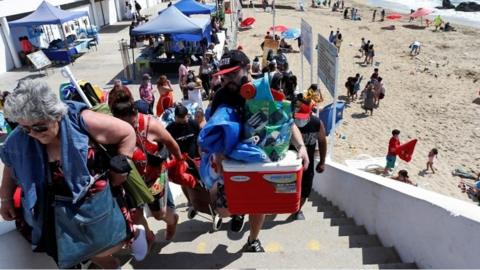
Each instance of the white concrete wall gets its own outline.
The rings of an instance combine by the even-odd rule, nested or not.
[[[7,42],[5,38],[5,36],[1,28],[0,31],[0,73],[2,73],[14,68],[14,64],[8,48]]]
[[[478,245],[480,241],[480,210],[478,206],[393,180],[360,171],[353,171],[343,165],[327,161],[327,168],[323,174],[317,174],[314,183],[314,189],[347,213],[347,215],[354,218],[358,225],[364,225],[369,233],[378,235],[385,246],[394,246],[404,262],[416,262],[420,268],[480,268],[480,256],[478,256]]]
[[[2,0],[0,3],[0,17],[7,16],[29,12],[34,11],[44,0]],[[55,6],[63,5],[80,1],[81,0],[48,0],[49,3]]]

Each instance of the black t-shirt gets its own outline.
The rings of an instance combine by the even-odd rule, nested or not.
[[[172,136],[178,144],[182,153],[188,153],[189,157],[194,158],[199,157],[197,142],[197,140],[200,130],[199,125],[193,120],[190,118],[186,124],[181,124],[174,122],[168,125],[166,129]]]
[[[303,138],[303,141],[307,149],[307,152],[310,159],[313,160],[316,146],[316,144],[318,141],[320,128],[321,126],[321,120],[316,116],[312,115],[309,122],[303,127],[299,128]]]

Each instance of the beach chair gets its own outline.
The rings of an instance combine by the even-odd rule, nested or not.
[[[349,159],[345,160],[345,164],[350,168],[351,168],[368,172],[378,174],[382,174],[385,167],[386,161],[385,157],[373,157],[369,155],[365,154],[360,154],[362,155],[359,155],[353,159]]]

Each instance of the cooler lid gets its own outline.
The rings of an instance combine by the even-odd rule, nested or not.
[[[298,157],[296,152],[289,150],[286,154],[285,158],[281,160],[276,162],[258,163],[249,163],[233,160],[224,160],[222,163],[224,171],[229,172],[253,172],[257,171],[261,172],[280,171],[298,171],[302,166],[302,161]]]

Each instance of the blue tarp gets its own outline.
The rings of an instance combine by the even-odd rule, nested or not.
[[[68,11],[62,10],[56,7],[45,1],[40,4],[40,6],[34,12],[27,16],[23,18],[10,22],[10,26],[31,26],[40,25],[57,24],[61,24],[75,19],[84,16],[88,16],[88,11]]]
[[[210,33],[209,29],[210,25],[210,18],[197,18],[193,19],[186,16],[173,5],[166,9],[156,17],[150,21],[132,30],[132,35],[149,35],[172,34],[175,40],[180,40],[197,41],[207,37]],[[183,37],[182,39],[178,37]]]
[[[181,0],[174,4],[174,6],[187,16],[195,14],[210,14],[216,10],[216,7],[212,5],[208,5],[202,4],[194,0]],[[163,12],[165,10],[161,10],[159,14]]]
[[[329,135],[331,131],[333,126],[332,123],[332,118],[333,108],[332,103],[324,107],[322,111],[320,111],[319,116],[319,117],[322,121],[324,124],[326,131],[326,135],[328,136]],[[343,119],[343,113],[345,106],[345,102],[339,100],[336,104],[336,108],[335,127],[336,127],[340,124]]]

